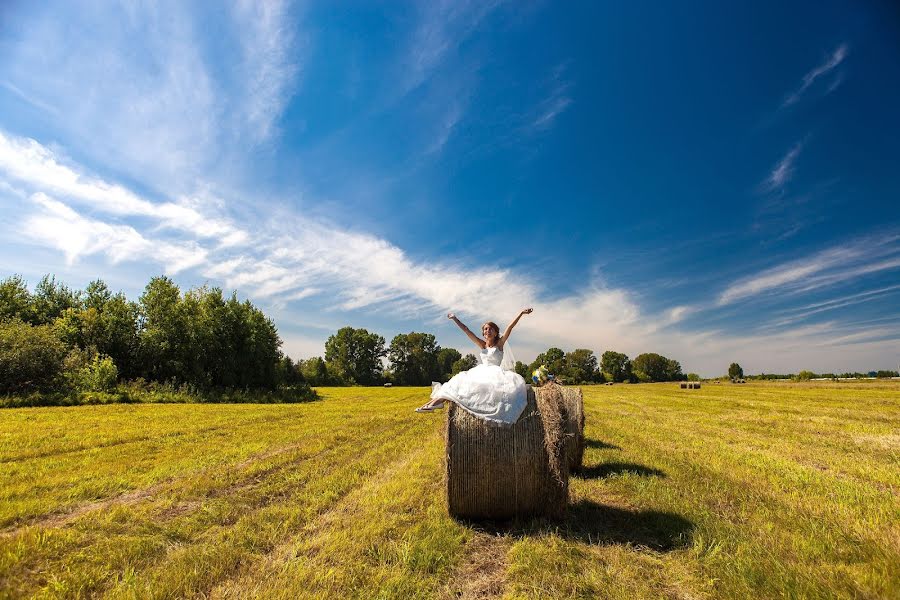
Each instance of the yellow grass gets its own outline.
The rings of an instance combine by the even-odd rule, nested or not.
[[[118,405],[0,410],[0,597],[421,598],[592,598],[897,597],[900,586],[900,383],[767,383],[706,385],[700,390],[680,390],[676,384],[585,387],[587,449],[584,475],[571,481],[572,505],[566,520],[477,525],[455,522],[446,515],[443,480],[442,412],[418,416],[411,411],[428,397],[426,388],[322,388],[320,402],[289,405]]]

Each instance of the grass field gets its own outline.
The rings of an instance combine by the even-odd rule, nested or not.
[[[296,405],[116,405],[0,410],[0,593],[3,597],[408,598],[782,598],[900,598],[900,382],[885,383],[704,385],[700,391],[679,390],[676,384],[585,387],[587,449],[584,474],[571,480],[571,508],[565,521],[472,525],[449,519],[443,494],[443,413],[419,415],[411,411],[428,397],[425,388],[320,388],[321,401]]]

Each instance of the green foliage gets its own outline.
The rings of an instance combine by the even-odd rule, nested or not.
[[[31,297],[24,279],[18,275],[13,275],[1,281],[0,282],[0,322],[4,322],[16,319],[26,322],[30,322],[32,317],[31,304]]]
[[[743,370],[738,363],[731,363],[728,369],[728,377],[732,379],[738,379],[743,378],[744,374]]]
[[[797,374],[797,379],[802,381],[804,380],[808,381],[816,377],[816,374],[808,370],[802,370]]]
[[[31,313],[34,324],[51,324],[67,310],[76,308],[80,306],[80,298],[78,293],[57,282],[54,276],[48,275],[44,276],[35,288],[35,291],[31,298]]]
[[[601,357],[601,369],[607,380],[618,383],[630,380],[632,376],[632,363],[626,354],[613,351],[605,351]]]
[[[456,362],[462,358],[461,352],[453,348],[444,348],[439,351],[437,356],[439,372],[441,373],[441,380],[445,381],[454,375],[453,367]]]
[[[387,354],[384,338],[361,328],[343,327],[335,334],[329,337],[325,344],[325,359],[334,370],[334,374],[339,375],[342,380],[349,384],[370,385],[380,382],[382,367],[381,359]]]
[[[529,365],[526,364],[520,361],[516,361],[514,369],[516,373],[523,377],[526,381],[530,383],[532,374]]]
[[[564,359],[565,364],[564,369],[560,374],[566,383],[573,384],[596,382],[599,378],[599,374],[597,358],[592,350],[586,349],[577,349],[573,351],[566,353]]]
[[[301,372],[306,382],[313,386],[323,386],[329,384],[329,375],[325,361],[320,357],[313,357],[301,362]]]
[[[477,365],[477,357],[473,354],[469,353],[454,362],[451,369],[451,376],[473,368]]]
[[[680,364],[677,360],[669,359],[656,353],[644,353],[636,357],[632,363],[632,369],[640,381],[660,382],[663,381],[679,381],[684,379]]]
[[[688,381],[694,381],[692,382],[700,381],[700,377],[698,374],[694,373],[688,373],[687,378]]]
[[[389,358],[395,382],[401,385],[427,385],[441,377],[438,361],[438,354],[441,348],[436,342],[435,336],[431,334],[418,332],[411,332],[407,334],[399,334],[392,339],[389,351]]]
[[[565,352],[561,348],[551,347],[547,351],[540,353],[530,365],[532,371],[543,365],[547,367],[549,373],[555,376],[563,376],[567,368]]]
[[[69,375],[69,381],[77,391],[86,392],[100,392],[111,393],[115,391],[118,377],[118,370],[115,364],[109,356],[95,354],[87,363]]]
[[[56,335],[51,327],[47,325],[34,326],[16,319],[0,323],[0,393],[28,393],[32,391],[48,389],[59,381],[61,375],[66,354],[66,347]]]

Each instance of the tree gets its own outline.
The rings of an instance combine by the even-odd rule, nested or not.
[[[687,376],[687,380],[690,381],[700,381],[700,378],[698,374],[694,373],[688,373]]]
[[[453,365],[462,358],[461,352],[453,348],[443,348],[438,353],[438,360],[439,370],[442,376],[442,380],[446,380],[453,376]]]
[[[308,383],[313,386],[322,386],[328,384],[328,373],[325,361],[320,357],[314,357],[300,363],[300,369],[303,376]]]
[[[531,382],[532,373],[528,365],[520,361],[516,361],[514,369],[516,373],[523,377],[527,382]]]
[[[562,375],[569,383],[583,383],[596,381],[599,375],[597,359],[593,351],[588,349],[577,349],[573,351],[565,354],[565,368]]]
[[[411,332],[407,334],[399,334],[392,339],[389,351],[389,358],[395,381],[401,385],[427,385],[441,377],[437,358],[440,348],[433,334],[415,332]]]
[[[335,372],[341,374],[348,384],[371,385],[377,383],[380,379],[383,366],[380,360],[388,353],[385,349],[385,341],[383,337],[361,328],[343,327],[335,334],[329,337],[325,344],[325,359],[330,365],[334,365]]]
[[[186,330],[179,311],[180,291],[176,284],[168,277],[160,276],[151,279],[140,298],[140,319],[143,326],[140,336],[140,351],[144,367],[143,374],[149,380],[164,381],[175,378],[183,379],[183,370],[179,360],[179,349],[182,348]]]
[[[729,378],[734,379],[738,379],[743,378],[744,374],[743,370],[738,363],[731,363],[728,369],[728,374]]]
[[[632,370],[640,379],[658,382],[667,380],[667,370],[669,366],[667,358],[656,353],[643,353],[633,359],[632,364]]]
[[[66,348],[62,341],[58,339],[51,327],[47,325],[35,326],[17,319],[0,323],[0,393],[20,393],[43,389],[48,389],[56,383],[61,375],[66,354]]]
[[[0,281],[0,322],[18,319],[28,322],[31,322],[31,297],[24,279],[18,275],[14,275]]]
[[[816,377],[815,373],[808,370],[802,370],[798,373],[797,378],[799,380],[804,380],[808,381]]]
[[[668,359],[666,373],[667,381],[682,381],[686,379],[679,361],[672,359]]]
[[[463,371],[466,371],[473,368],[477,365],[477,358],[471,353],[462,357],[453,363],[451,371],[451,376]]]
[[[601,357],[601,369],[610,381],[617,382],[622,382],[630,379],[632,375],[632,364],[626,354],[613,351],[605,351]]]
[[[74,292],[64,285],[57,283],[55,277],[48,274],[43,277],[36,287],[31,299],[32,309],[32,317],[34,324],[51,324],[68,309],[79,307],[80,303],[79,293]]]
[[[555,347],[551,347],[546,351],[538,355],[530,366],[532,371],[544,364],[551,374],[561,376],[565,373],[566,367],[565,353],[562,349]]]

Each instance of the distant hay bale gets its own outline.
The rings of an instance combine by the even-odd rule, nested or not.
[[[683,389],[689,389],[687,383],[682,382],[681,384],[680,382],[680,388]]]
[[[570,474],[579,471],[582,466],[585,443],[584,431],[585,421],[583,394],[581,388],[560,386],[553,384],[548,384],[534,390],[539,395],[550,394],[550,399],[559,403],[562,409],[563,429],[566,456]]]
[[[699,382],[695,382],[694,385],[694,389],[701,389],[701,384]]]
[[[518,517],[545,516],[557,517],[564,514],[568,498],[568,463],[565,453],[565,437],[563,433],[563,414],[559,398],[551,399],[549,394],[538,394],[528,385],[527,406],[515,425],[506,426],[489,423],[450,403],[445,431],[447,454],[447,496],[449,514],[457,518],[503,520]]]

